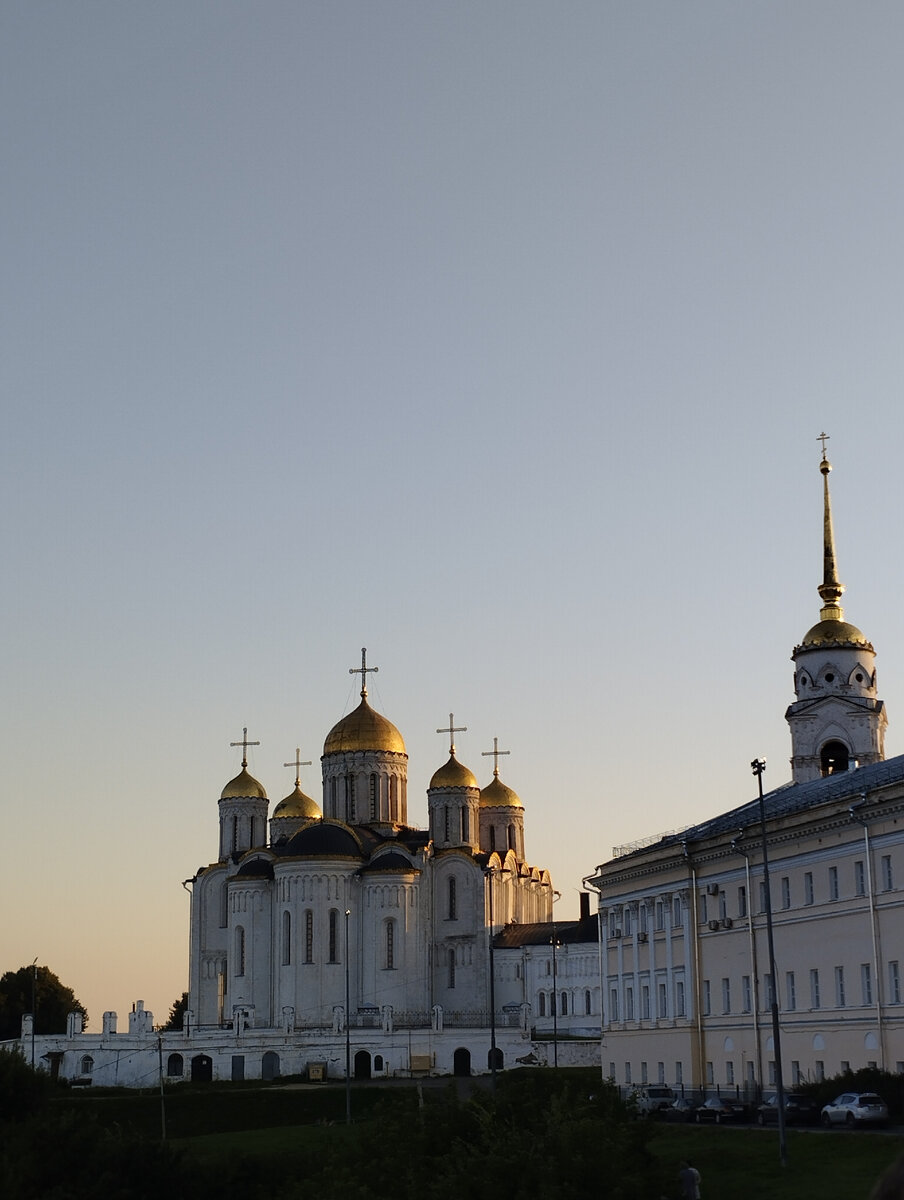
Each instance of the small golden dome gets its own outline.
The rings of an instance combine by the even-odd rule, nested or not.
[[[272,814],[272,818],[311,818],[316,819],[322,816],[320,808],[314,800],[301,791],[300,787],[297,783],[291,794],[285,798],[277,805]]]
[[[836,620],[827,619],[820,621],[806,633],[799,648],[831,646],[859,646],[873,650],[872,646],[860,630],[848,622]]]
[[[323,755],[346,752],[363,751],[380,751],[402,754],[406,753],[405,744],[399,731],[389,720],[371,708],[363,697],[360,705],[336,724],[327,736],[324,745]]]
[[[502,782],[497,774],[488,786],[481,790],[479,801],[481,807],[524,807],[516,792]]]
[[[458,761],[453,753],[445,764],[435,772],[430,782],[428,790],[438,788],[478,788],[478,782],[470,770]]]
[[[244,765],[241,772],[225,786],[221,794],[221,799],[236,798],[251,798],[268,799],[264,787],[248,773]]]

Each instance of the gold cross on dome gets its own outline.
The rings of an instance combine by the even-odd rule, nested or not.
[[[300,748],[296,748],[296,755],[294,760],[289,762],[284,763],[284,767],[288,767],[295,766],[296,772],[295,783],[296,787],[300,787],[300,767],[304,765],[312,765],[310,760],[306,761],[300,760]]]
[[[260,746],[260,741],[249,741],[247,738],[247,727],[243,727],[243,738],[241,741],[231,742],[229,746],[242,746],[243,750],[242,768],[247,768],[247,748],[250,746]]]
[[[360,668],[350,668],[348,673],[353,674],[361,673],[362,677],[362,685],[361,694],[362,698],[367,697],[366,678],[366,673],[377,673],[380,668],[374,667],[368,668],[366,665],[366,648],[362,648],[361,654],[362,656],[362,664]]]
[[[454,717],[451,712],[449,715],[449,726],[435,729],[437,733],[449,733],[450,737],[450,754],[455,755],[454,733],[467,731],[467,727],[454,727]]]
[[[498,748],[498,738],[494,736],[494,746],[492,751],[482,752],[482,756],[493,756],[494,760],[494,776],[498,777],[499,772],[498,767],[498,756],[508,755],[512,752],[506,750],[500,751]]]
[[[824,432],[817,436],[817,440],[821,441],[822,445],[822,455],[824,461],[826,458],[826,441],[831,439],[828,434],[827,436]]]

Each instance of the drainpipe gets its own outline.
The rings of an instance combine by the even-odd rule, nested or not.
[[[597,913],[598,937],[598,951],[600,994],[600,1058],[601,1080],[605,1081],[606,1075],[604,1066],[605,1032],[604,1020],[605,1004],[605,993],[603,941],[602,904],[602,886],[595,883],[592,876],[583,878],[582,883],[585,889],[592,887],[597,893],[598,906]]]
[[[745,869],[749,947],[753,985],[752,1004],[752,1020],[754,1037],[756,1069],[755,1094],[761,1097],[763,1076],[762,1071],[762,1055],[758,1015],[758,971],[755,934],[753,922],[752,899],[749,854],[739,843],[738,839],[732,839],[731,850],[741,854],[745,857]],[[739,839],[743,834],[743,829],[738,834]]]
[[[700,970],[700,952],[698,922],[697,876],[686,841],[682,841],[682,849],[687,863],[690,876],[692,908],[691,917],[693,948],[695,1012],[697,1032],[697,1051],[698,1061],[696,1073],[700,1088],[705,1093],[705,1040],[702,1011],[702,986]]]
[[[875,1001],[880,1057],[879,1066],[881,1070],[885,1070],[885,1036],[882,1018],[881,999],[882,979],[880,969],[879,938],[871,864],[871,849],[867,821],[856,815],[856,810],[866,803],[866,793],[861,793],[861,799],[859,803],[850,807],[849,812],[850,820],[859,822],[863,826],[867,877],[867,883],[873,951],[873,968],[875,979]]]

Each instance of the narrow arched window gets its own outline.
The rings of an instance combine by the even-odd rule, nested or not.
[[[464,843],[470,843],[469,817],[469,811],[466,806],[461,809],[461,841]]]
[[[395,941],[395,920],[387,920],[385,924],[385,963],[386,969],[394,969],[395,965],[394,961]]]
[[[567,993],[562,992],[560,996],[560,1015],[565,1016],[567,1015]]]
[[[455,952],[454,947],[449,949],[448,954],[448,987],[451,989],[455,988],[456,967]]]
[[[184,1064],[182,1055],[177,1053],[173,1053],[168,1056],[167,1065],[167,1077],[174,1078],[182,1077],[184,1070]]]
[[[375,822],[378,818],[378,776],[371,773],[369,783],[370,820]]]
[[[541,1017],[545,1017],[546,1013],[545,993],[540,992],[538,998],[538,1015]]]
[[[508,824],[508,848],[513,850],[516,849],[516,832],[514,824]]]
[[[329,911],[328,938],[328,962],[333,963],[338,962],[338,911],[334,909]]]
[[[455,876],[451,876],[448,881],[448,919],[453,920],[457,920],[457,881]]]
[[[584,996],[585,1004],[585,1015],[591,1015],[592,1008],[591,993],[589,989],[587,989]]]
[[[447,845],[450,840],[450,814],[448,804],[444,808],[444,841]]]
[[[239,832],[239,819],[237,815],[234,815],[232,822],[232,849],[234,853],[238,848]]]
[[[244,976],[245,972],[245,932],[243,927],[238,926],[235,931],[235,976]]]
[[[346,778],[346,821],[353,824],[356,820],[356,778],[353,774]]]
[[[820,754],[820,766],[822,777],[849,771],[849,751],[843,743],[837,740],[833,740],[826,743],[822,748]]]
[[[398,821],[398,782],[396,776],[391,776],[389,780],[390,810],[390,817],[393,822]]]
[[[337,781],[335,777],[330,780],[330,815],[335,817],[337,812],[336,806],[337,804]]]
[[[490,848],[491,852],[496,850],[496,831],[494,826],[491,826],[489,830],[490,840]]]
[[[221,928],[226,928],[228,924],[228,893],[225,880],[220,886],[219,901],[219,924]]]
[[[305,963],[313,963],[313,912],[310,910],[306,910],[304,915],[305,925],[305,931],[304,935],[305,943]]]
[[[80,1073],[83,1075],[88,1075],[92,1074],[94,1066],[94,1059],[89,1055],[84,1055],[80,1061]]]
[[[282,915],[282,964],[287,965],[291,963],[291,913],[286,909]]]

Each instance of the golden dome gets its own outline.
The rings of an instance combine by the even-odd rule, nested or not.
[[[241,772],[225,786],[221,794],[221,799],[236,798],[257,798],[267,800],[267,794],[262,785],[249,774],[244,765]]]
[[[429,789],[442,788],[478,788],[478,782],[470,770],[458,761],[453,752],[447,762],[435,772],[430,782]]]
[[[496,774],[491,783],[480,792],[479,802],[481,807],[523,807],[521,800],[515,792],[501,781]]]
[[[297,783],[291,794],[285,798],[277,805],[272,814],[273,818],[320,818],[322,814],[320,808],[314,800],[301,791],[300,787]]]
[[[363,751],[380,751],[402,754],[406,753],[405,744],[399,731],[389,720],[371,708],[364,696],[359,706],[335,725],[326,738],[323,751],[324,755],[346,752]]]
[[[799,649],[814,647],[835,646],[859,646],[872,650],[873,648],[865,636],[858,628],[847,622],[839,620],[825,619],[820,621],[806,633]]]

